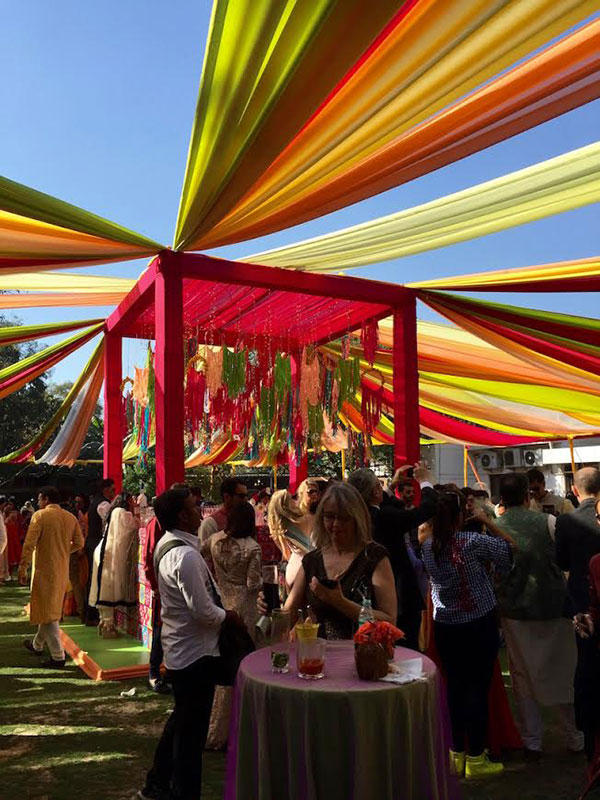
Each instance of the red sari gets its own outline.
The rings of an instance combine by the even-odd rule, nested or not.
[[[24,537],[24,528],[23,519],[20,513],[16,511],[12,511],[5,515],[5,524],[7,536],[7,558],[9,569],[19,565],[21,559],[22,545]]]

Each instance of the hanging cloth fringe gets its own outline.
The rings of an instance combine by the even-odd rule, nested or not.
[[[365,358],[371,367],[373,366],[377,349],[379,344],[379,330],[377,320],[372,319],[363,323],[360,338]]]
[[[361,413],[365,427],[365,433],[370,436],[377,427],[381,418],[384,384],[385,380],[383,375],[378,369],[371,369],[364,373],[362,381],[362,390]]]

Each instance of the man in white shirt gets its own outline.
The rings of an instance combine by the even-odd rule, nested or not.
[[[243,624],[235,611],[224,611],[199,547],[198,534],[200,514],[190,489],[170,489],[157,498],[154,507],[159,524],[166,531],[156,549],[154,559],[162,607],[162,640],[167,677],[173,689],[175,706],[156,749],[153,767],[148,773],[144,789],[138,793],[139,800],[198,800],[201,791],[202,753],[207,735],[216,681],[220,664],[218,639],[222,623]]]

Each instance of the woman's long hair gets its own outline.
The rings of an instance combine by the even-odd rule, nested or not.
[[[431,521],[433,538],[432,545],[434,555],[437,561],[443,551],[448,547],[454,535],[461,529],[464,517],[465,500],[460,491],[450,491],[446,488],[439,494],[435,513]]]
[[[310,513],[310,507],[313,502],[307,493],[310,488],[315,488],[320,493],[319,479],[313,478],[307,478],[299,485],[297,493],[299,507],[304,515]]]
[[[104,527],[104,532],[105,534],[108,530],[113,512],[118,508],[120,508],[129,511],[130,502],[133,496],[129,493],[122,493],[117,495],[111,503]]]
[[[294,508],[292,504],[293,498],[290,492],[284,489],[275,492],[271,499],[268,510],[268,525],[271,537],[277,539],[285,536],[287,532],[287,521],[297,525],[303,518],[305,514],[298,508]]]

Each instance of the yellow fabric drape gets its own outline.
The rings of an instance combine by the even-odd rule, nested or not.
[[[260,236],[312,219],[381,192],[542,121],[597,96],[597,90],[582,90],[599,59],[600,22],[590,24],[488,84],[479,85],[589,13],[595,4],[549,0],[526,0],[522,2],[477,2],[421,0],[385,38],[279,156],[227,216],[197,242],[204,249]],[[553,108],[538,117],[540,100]],[[534,112],[525,118],[523,108]],[[447,146],[451,155],[443,156]]]
[[[105,293],[120,293],[124,294],[130,291],[136,283],[136,279],[124,278],[112,276],[98,276],[63,271],[59,272],[40,272],[20,274],[10,274],[0,273],[0,291],[40,292]]]
[[[63,268],[80,264],[97,264],[138,258],[154,254],[162,249],[162,245],[98,216],[53,197],[7,179],[0,176],[0,271],[13,272]]]
[[[324,272],[355,267],[393,259],[461,242],[600,201],[600,141],[546,161],[418,206],[388,216],[294,244],[254,254],[239,260],[272,266],[299,268]]]
[[[587,279],[600,277],[600,256],[590,258],[544,264],[534,266],[475,273],[453,277],[434,279],[406,284],[409,288],[419,289],[442,290],[462,290],[466,291],[479,290],[491,291],[513,289],[518,292],[520,286],[533,283],[541,285],[547,285],[548,290],[552,290],[552,283],[556,284],[556,290],[560,290],[560,286],[566,279],[583,281]]]
[[[306,0],[299,2],[295,0],[215,0],[208,38],[175,235],[175,249],[199,249],[202,245],[202,234],[223,217],[302,127],[337,83],[355,63],[392,16],[403,4],[404,0]]]

